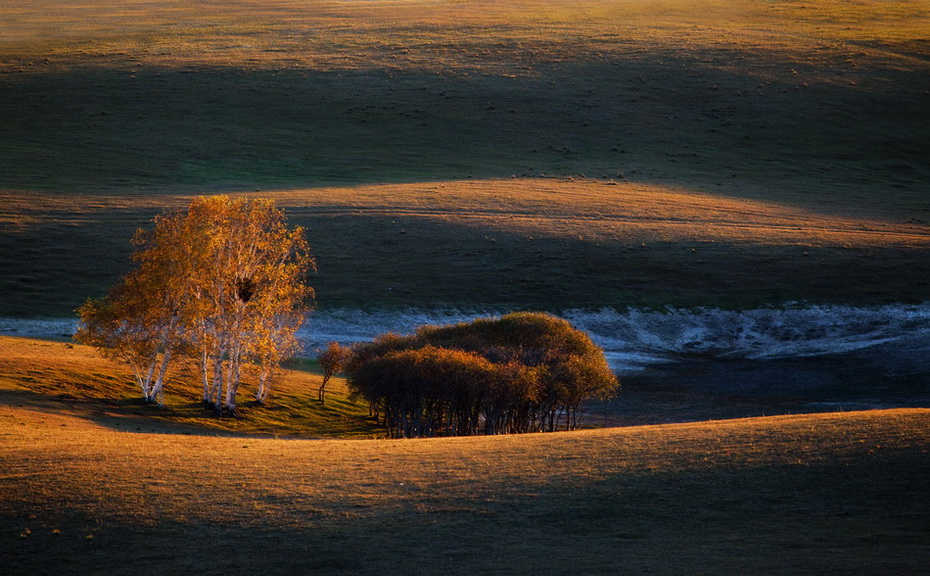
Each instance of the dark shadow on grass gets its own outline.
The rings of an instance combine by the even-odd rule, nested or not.
[[[95,65],[76,59],[69,70],[9,72],[0,76],[0,185],[6,188],[128,192],[285,187],[550,174],[581,174],[683,183],[728,195],[755,194],[741,183],[772,183],[779,187],[797,187],[796,202],[810,201],[809,192],[845,197],[838,185],[909,195],[930,183],[925,151],[929,147],[930,115],[922,97],[930,83],[919,70],[903,70],[883,61],[853,67],[838,51],[829,73],[813,64],[782,60],[777,53],[709,50],[688,53],[666,50],[590,59],[582,55],[555,62],[541,59],[528,74],[521,61],[514,77],[478,73],[462,75],[420,71],[370,69],[324,72],[300,69],[252,70],[229,67],[164,68],[111,58],[107,65]],[[880,77],[882,82],[842,82],[852,72],[861,78]]]
[[[567,237],[543,237],[488,229],[417,214],[366,213],[364,209],[338,212],[297,206],[287,207],[290,223],[305,226],[320,271],[309,280],[316,290],[318,307],[378,308],[435,307],[486,310],[534,309],[559,310],[570,308],[696,306],[748,308],[792,301],[857,305],[920,303],[930,300],[930,256],[927,248],[732,244],[724,242],[666,241],[619,235],[594,241]],[[122,227],[109,224],[106,214],[88,215],[86,223],[73,227],[54,222],[36,225],[26,232],[0,232],[0,259],[11,271],[0,278],[0,316],[69,316],[87,297],[103,295],[130,267],[129,242],[134,226],[147,226],[148,211],[142,211]],[[76,257],[62,258],[58,248],[66,245]],[[28,283],[23,279],[42,277],[40,282]]]
[[[416,496],[388,495],[372,504],[353,494],[319,503],[285,491],[285,487],[252,486],[246,491],[237,490],[231,478],[227,501],[242,505],[228,517],[198,502],[189,504],[198,516],[184,521],[161,516],[155,507],[140,506],[134,518],[112,518],[105,506],[94,512],[77,507],[24,502],[0,515],[0,561],[25,573],[39,573],[52,564],[58,574],[123,574],[129,565],[141,573],[226,573],[429,574],[522,574],[543,572],[552,574],[681,573],[920,573],[930,556],[926,541],[927,509],[924,505],[927,455],[918,448],[890,451],[863,447],[851,454],[822,461],[760,466],[707,465],[666,472],[634,471],[599,479],[566,480],[554,474],[542,485],[497,487],[492,480],[449,493],[431,488]]]
[[[69,70],[0,73],[0,188],[159,196],[166,193],[303,187],[336,184],[576,174],[680,185],[711,194],[772,199],[830,213],[844,213],[853,205],[918,223],[930,221],[922,193],[930,184],[930,109],[921,97],[930,87],[927,76],[880,60],[854,73],[882,82],[837,82],[853,69],[837,52],[830,75],[815,66],[779,60],[777,54],[716,51],[686,53],[668,51],[606,57],[595,62],[579,58],[535,62],[531,73],[507,76],[370,69],[323,72],[302,69],[250,70],[232,67],[165,68],[112,59],[104,66],[76,60]],[[803,264],[791,250],[760,247],[735,258],[735,275],[715,273],[723,260],[678,257],[679,245],[654,246],[656,252],[636,255],[620,243],[604,247],[567,240],[539,241],[531,248],[510,237],[506,250],[487,251],[478,232],[416,222],[446,252],[414,254],[381,219],[327,220],[306,216],[321,268],[317,290],[323,306],[492,305],[527,307],[722,303],[740,305],[796,299],[861,302],[920,301],[928,298],[923,251],[874,254],[872,263],[826,249]],[[68,315],[88,296],[100,296],[129,266],[129,238],[157,212],[146,208],[110,214],[37,214],[51,222],[0,231],[0,316]]]
[[[109,398],[81,398],[66,394],[46,394],[25,389],[21,390],[0,390],[0,405],[46,411],[50,413],[59,412],[85,419],[98,425],[123,432],[153,434],[173,434],[219,436],[248,436],[248,434],[239,433],[193,425],[167,419],[165,410],[138,398],[113,399]]]
[[[81,397],[70,394],[45,393],[26,389],[12,390],[3,388],[0,392],[0,405],[63,413],[85,419],[98,425],[123,432],[153,434],[175,434],[224,437],[298,437],[302,438],[333,437],[380,437],[384,431],[367,418],[341,411],[332,406],[322,407],[308,396],[307,402],[296,401],[292,398],[281,399],[284,405],[273,399],[266,404],[244,401],[237,414],[218,417],[213,409],[198,401],[189,401],[172,397],[164,407],[147,402],[140,398]],[[315,412],[316,419],[302,428],[300,420],[309,417],[308,410]],[[270,415],[277,415],[279,421],[267,420]],[[319,421],[320,412],[324,413],[323,421]]]
[[[371,308],[416,306],[502,310],[515,309],[561,310],[570,308],[696,306],[748,308],[792,301],[802,301],[859,305],[926,301],[930,296],[930,270],[918,263],[929,257],[926,249],[816,247],[755,245],[689,241],[649,241],[646,245],[636,236],[591,240],[563,237],[540,237],[409,216],[368,216],[361,214],[320,217],[298,209],[290,211],[292,221],[306,226],[321,270],[312,280],[321,307]]]

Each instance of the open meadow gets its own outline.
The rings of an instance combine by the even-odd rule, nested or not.
[[[691,305],[747,307],[797,301],[873,304],[927,301],[930,291],[928,260],[930,161],[930,17],[926,3],[902,1],[824,2],[740,0],[665,1],[371,2],[94,2],[45,0],[0,6],[0,316],[66,316],[89,295],[101,295],[127,267],[131,232],[165,208],[182,206],[190,195],[225,191],[275,197],[307,229],[321,268],[315,282],[321,307],[473,306],[493,309]]]
[[[0,3],[0,319],[66,318],[129,271],[132,232],[166,209],[184,209],[195,195],[220,193],[274,199],[306,231],[320,270],[311,278],[320,311],[485,311],[712,310],[737,311],[801,307],[821,319],[836,307],[925,306],[930,296],[930,4],[912,0],[16,0]],[[242,401],[239,419],[207,417],[184,369],[171,375],[163,410],[139,402],[128,371],[68,341],[0,337],[0,571],[5,574],[322,573],[332,574],[921,573],[930,563],[930,411],[930,344],[919,341],[926,315],[900,311],[914,334],[906,343],[885,334],[860,347],[842,334],[838,353],[759,361],[708,346],[625,380],[620,398],[590,408],[592,428],[573,433],[388,441],[338,379],[325,408],[314,401],[320,370],[309,360],[292,361],[266,409]],[[834,329],[804,325],[771,333],[829,340]],[[865,406],[891,409],[831,413],[826,410]]]
[[[320,439],[326,427],[343,436],[363,436],[362,419],[343,403],[344,389],[337,385],[332,399],[339,411],[299,404],[297,390],[319,380],[306,372],[290,372],[269,415],[247,412],[243,422],[199,423],[185,404],[152,418],[153,407],[132,406],[130,386],[111,382],[121,371],[84,348],[65,343],[3,338],[0,385],[0,556],[6,574],[143,574],[186,573],[471,574],[477,571],[496,574],[737,573],[784,574],[921,573],[930,558],[927,474],[930,469],[930,410],[897,409],[596,429],[565,433],[399,441]],[[272,439],[263,427],[274,423],[275,412],[291,414],[279,429],[294,434],[294,426],[309,425],[302,438]],[[343,413],[344,423],[332,423],[333,413]]]

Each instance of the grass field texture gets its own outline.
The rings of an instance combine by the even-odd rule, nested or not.
[[[68,316],[87,296],[99,296],[128,269],[131,233],[166,208],[183,208],[195,194],[222,192],[274,198],[307,231],[321,270],[313,280],[321,307],[506,309],[622,306],[763,306],[795,301],[862,305],[930,301],[930,8],[925,2],[898,0],[702,0],[328,1],[14,0],[0,4],[0,316]],[[68,343],[0,338],[0,565],[16,574],[159,573],[512,574],[723,573],[784,574],[921,573],[929,563],[930,412],[921,408],[816,414],[596,429],[562,434],[384,442],[338,381],[326,408],[312,400],[319,377],[311,363],[292,364],[268,408],[245,405],[240,420],[208,418],[178,373],[162,411],[138,404],[127,371]],[[672,392],[641,387],[612,407],[631,422],[663,410],[684,421],[722,412],[719,395],[689,396],[671,384]]]
[[[311,281],[321,308],[438,307],[502,310],[536,308],[559,310],[571,307],[697,305],[746,307],[804,301],[861,305],[926,301],[930,296],[930,231],[908,208],[891,202],[876,208],[825,202],[818,208],[801,208],[758,199],[728,198],[676,187],[583,179],[521,179],[384,185],[253,192],[249,195],[273,198],[287,213],[291,223],[305,226],[320,271]],[[129,269],[130,238],[136,227],[147,226],[160,209],[185,207],[191,197],[0,192],[5,220],[0,239],[0,262],[8,272],[0,277],[0,315],[68,316],[87,296],[99,296]]]
[[[209,417],[181,378],[168,383],[167,409],[139,405],[126,369],[69,343],[3,337],[0,346],[0,562],[15,574],[136,573],[289,573],[322,570],[335,574],[442,573],[661,573],[917,573],[930,559],[926,475],[930,465],[930,411],[923,409],[878,410],[595,429],[571,433],[397,441],[364,439],[380,434],[365,420],[365,409],[346,400],[343,382],[334,381],[326,409],[313,400],[320,376],[302,365],[287,373],[265,409],[245,405],[239,420]]]
[[[254,192],[279,198],[309,230],[320,259],[319,291],[322,306],[469,306],[502,308],[651,305],[752,306],[802,300],[865,304],[927,301],[930,291],[926,269],[930,176],[930,60],[928,8],[921,2],[620,1],[430,2],[67,2],[7,3],[0,7],[0,213],[3,266],[0,315],[66,315],[87,296],[101,294],[125,268],[131,230],[184,195],[218,192]],[[801,228],[773,235],[771,221],[793,213],[780,223]],[[717,216],[728,211],[729,227],[718,227]],[[846,219],[839,234],[832,224],[837,217]]]
[[[224,430],[190,417],[193,408],[172,410],[156,419],[119,393],[119,372],[82,350],[62,342],[5,339],[0,396],[0,559],[12,574],[71,573],[289,573],[322,570],[333,574],[434,573],[644,573],[918,573],[930,558],[926,474],[930,466],[930,410],[913,409],[789,416],[589,430],[572,433],[408,441],[270,438],[263,426],[270,423],[292,432],[302,424],[344,434],[318,407],[297,406],[296,377],[305,385],[314,378],[290,375],[266,416],[250,410],[242,425],[227,422]],[[272,423],[275,410],[291,415],[288,423]],[[338,385],[332,401],[348,415]]]
[[[61,191],[263,187],[546,174],[626,175],[637,180],[671,179],[721,188],[724,194],[736,194],[746,181],[847,197],[849,186],[906,197],[930,179],[925,154],[928,125],[928,8],[920,2],[767,2],[754,0],[683,2],[598,1],[451,2],[70,2],[55,0],[0,8],[0,83],[3,89],[0,153],[5,165],[0,184],[12,189],[49,188]]]

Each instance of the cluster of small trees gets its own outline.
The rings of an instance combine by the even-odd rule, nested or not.
[[[204,401],[219,412],[235,412],[237,391],[244,371],[252,372],[257,382],[256,401],[265,402],[276,367],[299,348],[295,333],[303,321],[314,292],[306,283],[306,276],[315,266],[301,227],[288,228],[284,215],[270,200],[249,200],[215,196],[195,198],[186,212],[173,212],[156,217],[154,230],[139,230],[132,241],[137,248],[132,258],[138,265],[103,299],[90,299],[77,311],[81,321],[75,340],[94,346],[107,356],[128,362],[146,401],[159,402],[170,363],[180,357],[196,360],[200,370]]]
[[[443,435],[501,434],[576,428],[582,403],[589,399],[607,399],[617,392],[619,383],[609,367],[600,348],[565,320],[544,313],[512,313],[499,318],[487,318],[450,326],[424,326],[411,336],[383,335],[371,342],[357,346],[345,365],[350,389],[354,395],[367,401],[373,416],[383,422],[392,437],[421,437]]]
[[[267,200],[247,200],[216,196],[195,198],[186,212],[172,212],[156,217],[153,230],[139,230],[134,238],[136,267],[102,299],[90,299],[79,308],[80,324],[75,339],[129,364],[146,401],[161,403],[169,366],[179,358],[199,366],[204,402],[221,414],[235,412],[238,389],[245,372],[255,377],[257,402],[267,400],[276,367],[300,348],[296,336],[314,293],[304,280],[315,266],[301,227],[288,228],[283,213]],[[367,400],[372,413],[394,437],[520,433],[576,428],[581,405],[587,400],[609,398],[620,387],[598,346],[566,321],[544,313],[516,313],[449,326],[423,326],[410,336],[387,334],[351,349],[333,343],[319,355],[324,377],[317,396],[324,403],[326,385],[334,373],[346,371],[353,396]]]

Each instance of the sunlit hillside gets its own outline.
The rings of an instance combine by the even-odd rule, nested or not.
[[[685,570],[712,573],[916,573],[930,560],[927,539],[926,475],[930,445],[930,413],[923,409],[780,417],[522,436],[398,441],[281,440],[217,436],[150,423],[142,429],[83,411],[79,405],[41,409],[17,405],[17,395],[5,386],[0,392],[0,560],[15,573],[45,573],[50,565],[60,574],[140,572],[263,573],[325,572],[335,574],[432,573],[614,573],[625,570],[672,574]]]
[[[169,375],[161,408],[142,403],[141,394],[127,365],[100,357],[92,348],[64,342],[37,340],[0,336],[0,401],[41,411],[76,411],[118,429],[145,431],[162,430],[167,424],[175,431],[250,434],[261,436],[364,438],[382,437],[385,433],[369,420],[367,407],[350,400],[343,380],[337,377],[327,388],[330,393],[326,406],[316,401],[316,392],[321,383],[318,367],[308,361],[294,360],[282,371],[273,387],[272,400],[264,407],[253,402],[256,390],[254,378],[244,383],[240,395],[239,418],[217,418],[203,407],[201,391],[196,387],[197,377],[195,367],[176,361]]]
[[[324,570],[337,574],[494,572],[520,574],[535,571],[613,574],[619,569],[662,573],[771,571],[783,574],[819,572],[912,573],[930,560],[927,541],[926,476],[930,446],[930,411],[923,409],[880,410],[597,429],[568,433],[398,441],[361,439],[380,432],[365,424],[366,411],[346,401],[341,383],[336,383],[325,408],[314,400],[318,376],[301,370],[287,374],[264,409],[244,404],[239,419],[217,419],[206,414],[183,371],[168,383],[167,408],[142,407],[125,369],[69,343],[3,337],[0,344],[0,560],[13,574],[44,573],[51,564],[60,574],[120,574],[140,562],[139,573],[259,571],[266,573]],[[662,409],[699,415],[697,406],[673,408],[666,403]],[[203,560],[205,547],[218,552],[215,560]],[[627,417],[643,408],[626,404]]]
[[[930,247],[930,232],[914,205],[889,199],[880,206],[854,201],[842,203],[820,198],[799,203],[769,201],[762,186],[748,198],[730,198],[699,189],[611,180],[565,178],[443,182],[250,192],[251,196],[273,198],[293,223],[305,226],[320,271],[312,280],[320,308],[365,307],[539,308],[560,310],[571,307],[697,305],[748,307],[794,300],[854,304],[925,301],[930,295],[930,270],[925,265]],[[129,268],[130,238],[137,227],[146,227],[160,208],[185,208],[190,196],[156,196],[1,192],[4,228],[0,235],[0,261],[9,272],[0,277],[0,314],[67,316],[89,296],[98,296]]]

